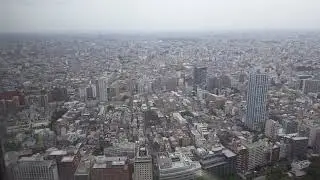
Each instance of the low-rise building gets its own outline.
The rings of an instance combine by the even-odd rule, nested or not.
[[[179,153],[162,153],[158,155],[158,159],[157,159],[159,166],[159,180],[195,180],[198,172],[201,168],[199,162],[194,162],[189,158],[183,154]]]

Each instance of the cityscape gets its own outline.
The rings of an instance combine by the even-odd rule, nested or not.
[[[159,32],[141,33],[104,33],[100,32],[56,33],[19,33],[13,32],[0,33],[0,150],[1,180],[264,180],[318,180],[320,173],[320,31],[300,30],[280,30],[258,31],[236,31],[163,33]]]

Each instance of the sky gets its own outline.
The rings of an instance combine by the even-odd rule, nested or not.
[[[0,0],[0,32],[85,32],[89,31],[100,32],[147,32],[212,31],[235,30],[264,30],[300,29],[305,30],[320,29],[320,0]]]

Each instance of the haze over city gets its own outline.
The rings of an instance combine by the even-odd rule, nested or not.
[[[0,0],[0,180],[296,180],[319,180],[320,173],[320,0]]]
[[[186,31],[190,32],[197,31],[222,31],[229,30],[233,31],[240,30],[286,30],[290,29],[299,30],[312,30],[320,28],[320,1],[314,0],[204,0],[97,0],[1,0],[0,15],[0,32],[110,32],[173,32]]]

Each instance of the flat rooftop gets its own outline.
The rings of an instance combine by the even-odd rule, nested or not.
[[[53,151],[48,155],[53,156],[66,155],[67,153],[67,151],[63,150],[57,150]]]
[[[62,158],[61,162],[73,162],[74,158],[74,156],[66,156]]]
[[[105,163],[100,164],[96,163],[93,165],[94,170],[95,169],[100,169],[108,167],[107,166],[107,164]]]

